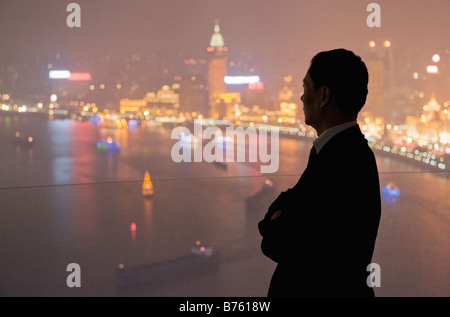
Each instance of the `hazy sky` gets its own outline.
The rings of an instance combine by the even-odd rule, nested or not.
[[[230,51],[263,51],[272,52],[278,50],[303,51],[312,54],[318,50],[339,47],[358,49],[365,46],[371,38],[388,38],[396,45],[414,44],[435,46],[437,50],[450,46],[448,34],[450,30],[450,0],[391,0],[375,1],[351,0],[160,0],[0,0],[0,53],[21,51],[26,52],[92,52],[165,51],[202,52],[208,44],[217,17],[220,21],[221,30]],[[381,5],[381,28],[369,28],[366,23],[367,15],[366,7],[371,1]],[[81,28],[69,28],[66,24],[67,15],[66,8],[71,1],[81,5]]]
[[[294,75],[294,81],[300,80],[306,71],[311,58],[319,51],[341,47],[353,50],[364,58],[368,50],[368,42],[373,39],[380,41],[388,39],[392,42],[391,50],[404,51],[407,46],[419,46],[422,54],[441,53],[443,62],[450,54],[444,56],[443,51],[450,46],[448,34],[450,30],[450,0],[386,0],[378,1],[352,0],[0,0],[0,54],[43,55],[54,57],[58,54],[67,57],[79,57],[94,53],[106,55],[144,54],[148,52],[182,52],[185,57],[204,57],[213,31],[215,18],[219,20],[230,60],[243,52],[257,57],[252,59],[257,67],[256,73],[261,76],[267,85],[279,81],[288,74]],[[374,1],[381,6],[381,28],[370,28],[367,24],[367,6]],[[68,28],[66,21],[70,13],[65,10],[72,1],[81,6],[81,28]],[[429,63],[422,58],[419,68]]]

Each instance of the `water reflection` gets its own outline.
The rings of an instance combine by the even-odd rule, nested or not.
[[[280,139],[280,169],[275,175],[260,175],[258,163],[228,163],[227,170],[208,163],[174,163],[170,158],[170,150],[174,140],[170,140],[170,131],[163,128],[146,128],[127,131],[99,129],[87,122],[65,121],[30,121],[2,118],[0,143],[7,150],[2,152],[1,178],[0,249],[3,255],[0,260],[0,294],[7,296],[49,295],[68,296],[264,296],[275,264],[262,255],[259,248],[260,239],[256,225],[278,193],[294,185],[305,166],[310,144],[294,139]],[[393,181],[401,190],[401,197],[382,197],[382,217],[373,262],[381,264],[382,287],[375,290],[377,296],[448,296],[450,292],[449,252],[450,208],[450,179],[442,173],[424,173],[415,167],[380,156],[378,160],[381,186]],[[160,284],[128,289],[124,292],[117,288],[116,272],[119,266],[140,266],[185,256],[198,239],[220,251],[218,270],[164,280]],[[38,140],[31,151],[13,146],[7,131],[26,127]],[[82,289],[70,289],[65,285],[66,267],[70,263],[79,263],[82,270]],[[97,151],[95,146],[97,139],[112,135],[125,148],[117,155]],[[146,168],[151,172],[155,194],[150,200],[142,196],[142,183]],[[133,222],[137,231],[130,230]]]

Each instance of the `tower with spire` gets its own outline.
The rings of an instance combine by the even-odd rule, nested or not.
[[[227,59],[226,55],[227,49],[222,35],[220,32],[219,20],[215,20],[214,32],[210,40],[209,46],[207,50],[209,54],[208,71],[209,97],[208,101],[209,103],[209,111],[210,117],[218,119],[219,117],[219,112],[217,108],[220,103],[220,95],[226,92],[226,85],[224,81],[227,71]]]

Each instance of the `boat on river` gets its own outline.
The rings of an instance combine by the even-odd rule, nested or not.
[[[390,182],[385,186],[383,187],[382,192],[384,195],[392,197],[399,197],[401,193],[399,188],[395,183],[391,182]]]
[[[96,145],[98,150],[105,151],[114,152],[118,152],[122,149],[121,148],[111,137],[108,137],[106,140],[102,141],[98,141]]]
[[[219,253],[212,247],[208,247],[196,245],[189,254],[182,256],[159,262],[135,266],[126,266],[121,263],[116,271],[116,276],[119,287],[131,287],[144,284],[148,286],[161,284],[178,279],[203,274],[217,269],[219,262]]]
[[[154,191],[152,182],[148,170],[146,170],[143,183],[142,186],[142,195],[147,198],[149,198],[153,196],[154,195]]]

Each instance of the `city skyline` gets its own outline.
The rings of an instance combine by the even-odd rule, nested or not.
[[[17,65],[3,64],[0,68],[0,93],[18,100],[28,94],[29,86],[34,86],[34,102],[48,102],[48,96],[56,94],[61,107],[68,108],[75,104],[95,104],[95,108],[118,111],[123,100],[133,99],[139,102],[147,95],[163,87],[176,86],[177,101],[170,108],[171,115],[186,112],[223,119],[239,119],[239,113],[247,112],[242,118],[265,117],[294,123],[293,119],[302,117],[302,112],[281,118],[287,107],[298,108],[301,91],[299,84],[312,56],[314,46],[320,47],[325,42],[318,34],[343,33],[333,41],[343,43],[351,38],[354,47],[362,46],[356,51],[367,64],[369,71],[369,93],[363,116],[383,118],[382,122],[401,124],[409,116],[418,116],[431,97],[446,105],[450,99],[446,86],[450,81],[448,73],[450,52],[444,41],[440,48],[420,46],[436,39],[446,22],[439,20],[437,9],[442,1],[435,1],[425,8],[419,17],[417,9],[424,4],[417,1],[405,2],[403,6],[380,2],[380,27],[371,27],[368,21],[370,6],[354,1],[341,2],[339,8],[330,1],[320,1],[314,4],[303,2],[270,4],[262,9],[250,0],[239,6],[250,10],[239,11],[233,1],[187,2],[177,5],[171,2],[152,1],[152,9],[147,5],[151,2],[135,1],[126,5],[122,1],[98,2],[93,6],[87,2],[79,1],[81,27],[70,27],[66,19],[70,14],[66,3],[48,7],[53,1],[49,0],[38,8],[34,2],[23,2],[20,6],[10,5],[2,12],[4,25],[13,16],[23,28],[10,28],[0,34],[0,39],[8,48],[8,52],[0,51],[0,57]],[[321,8],[321,16],[329,23],[342,19],[342,25],[328,31],[313,29],[298,30],[289,19],[280,19],[293,15],[288,9],[308,8],[312,12]],[[43,32],[52,23],[63,23],[44,37],[36,37],[40,45],[49,44],[47,53],[38,45],[34,51],[16,55],[11,53],[21,45],[30,45],[30,33],[23,39],[20,35],[39,16],[43,19],[34,32]],[[61,68],[91,73],[88,82],[79,84],[46,78],[49,71],[56,71]],[[285,21],[273,28],[281,30],[280,37],[270,38],[263,30],[271,23],[239,25],[243,15],[259,20],[261,11],[269,15],[276,21]],[[252,91],[243,85],[237,87],[224,82],[226,75],[258,75],[262,78],[261,89]],[[250,29],[267,40],[268,52],[258,46],[261,42],[256,36],[251,51],[246,51],[240,43]],[[414,41],[409,42],[412,33],[404,30],[431,17],[427,12],[435,12],[434,21],[428,28],[421,28],[422,34],[414,32]],[[168,23],[160,23],[157,32],[161,37],[149,35],[142,45],[120,45],[139,40],[160,18]],[[289,52],[288,45],[297,45],[294,32],[301,38],[310,36],[314,41],[302,52],[295,50]],[[183,24],[188,25],[187,29],[193,28],[197,32],[188,35],[166,36]],[[350,35],[346,33],[356,18],[362,25]],[[146,109],[150,114],[165,109],[164,103]],[[93,23],[93,14],[104,9],[101,20]],[[115,37],[115,49],[101,44]],[[427,64],[440,69],[436,74],[426,71]],[[278,50],[280,58],[272,62],[266,60]],[[112,28],[99,38],[98,32],[102,28]],[[141,24],[140,16],[146,16],[145,28]],[[403,40],[394,35],[403,29]],[[296,65],[295,70],[277,66]],[[156,11],[165,13],[151,20]],[[232,35],[237,29],[241,30],[241,36]],[[424,36],[428,32],[434,32],[436,37]],[[399,27],[393,27],[393,20],[399,21]],[[127,24],[134,15],[133,26]],[[156,42],[157,49],[148,48]],[[184,9],[184,15],[178,15],[180,9]],[[217,106],[223,113],[212,110]],[[68,46],[73,53],[65,53]],[[193,19],[196,15],[206,19]],[[124,36],[124,32],[130,32],[131,36]],[[173,44],[177,46],[166,53]],[[29,16],[25,23],[21,18]],[[268,14],[266,9],[275,9]],[[170,20],[164,20],[169,13]],[[113,20],[107,18],[109,13]]]

